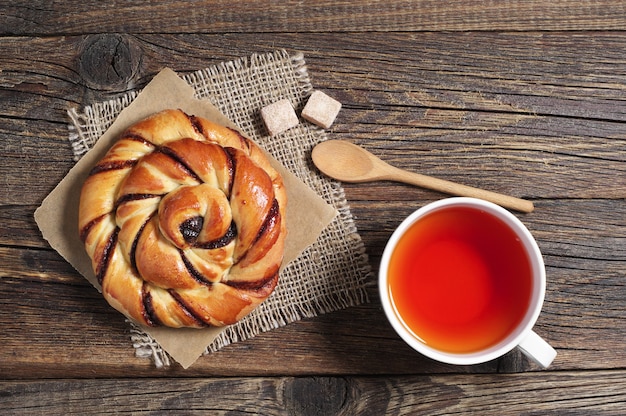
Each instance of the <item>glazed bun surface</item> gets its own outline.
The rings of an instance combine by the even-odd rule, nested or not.
[[[128,128],[88,175],[81,192],[79,211],[79,231],[105,299],[115,308],[137,323],[149,326],[190,327],[222,326],[235,323],[254,309],[272,293],[277,283],[283,256],[286,233],[285,219],[286,193],[282,179],[259,147],[236,131],[178,110],[166,110],[141,121]]]

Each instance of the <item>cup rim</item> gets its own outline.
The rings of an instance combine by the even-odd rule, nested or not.
[[[517,346],[531,331],[539,316],[544,302],[546,287],[546,275],[543,257],[535,239],[523,223],[513,214],[495,203],[471,197],[451,197],[429,203],[417,209],[403,220],[394,231],[386,244],[380,263],[378,278],[379,294],[384,312],[389,322],[397,334],[410,346],[419,353],[441,362],[459,365],[469,365],[487,362],[502,356]],[[533,290],[530,304],[522,321],[514,331],[502,341],[484,350],[467,353],[453,353],[432,348],[421,341],[401,321],[389,296],[387,271],[391,255],[400,238],[410,226],[426,214],[449,206],[466,206],[484,210],[494,214],[512,228],[520,236],[528,252],[533,272]]]

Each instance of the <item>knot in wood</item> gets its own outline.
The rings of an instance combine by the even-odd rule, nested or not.
[[[346,380],[342,378],[310,377],[304,377],[302,378],[294,378],[287,382],[284,389],[285,401],[285,406],[288,414],[302,416],[330,416],[343,414],[348,395],[348,386]]]
[[[88,87],[100,90],[125,90],[133,87],[134,81],[138,74],[142,58],[142,51],[129,37],[119,34],[100,34],[87,37],[83,45],[79,60],[79,72]]]

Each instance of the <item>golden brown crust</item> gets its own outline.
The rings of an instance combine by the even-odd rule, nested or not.
[[[166,110],[137,123],[126,130],[103,158],[91,171],[82,188],[79,211],[79,230],[105,298],[114,307],[136,322],[151,326],[189,327],[222,326],[239,321],[273,292],[278,280],[278,271],[282,262],[286,232],[285,219],[286,193],[282,179],[258,146],[235,131],[198,117],[190,116],[179,110]]]

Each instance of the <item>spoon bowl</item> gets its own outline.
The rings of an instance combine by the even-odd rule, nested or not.
[[[523,212],[532,212],[534,207],[532,202],[525,200],[428,176],[400,169],[385,162],[366,150],[352,143],[341,140],[328,140],[315,146],[312,152],[312,158],[315,165],[321,172],[334,179],[346,182],[359,183],[383,180],[402,182],[453,195],[480,198],[497,204],[507,208]]]
[[[321,143],[314,147],[312,154],[312,158],[314,163],[324,174],[340,181],[356,183],[373,181],[386,179],[386,174],[394,168],[364,149],[356,145],[346,141],[338,140],[330,140]]]

